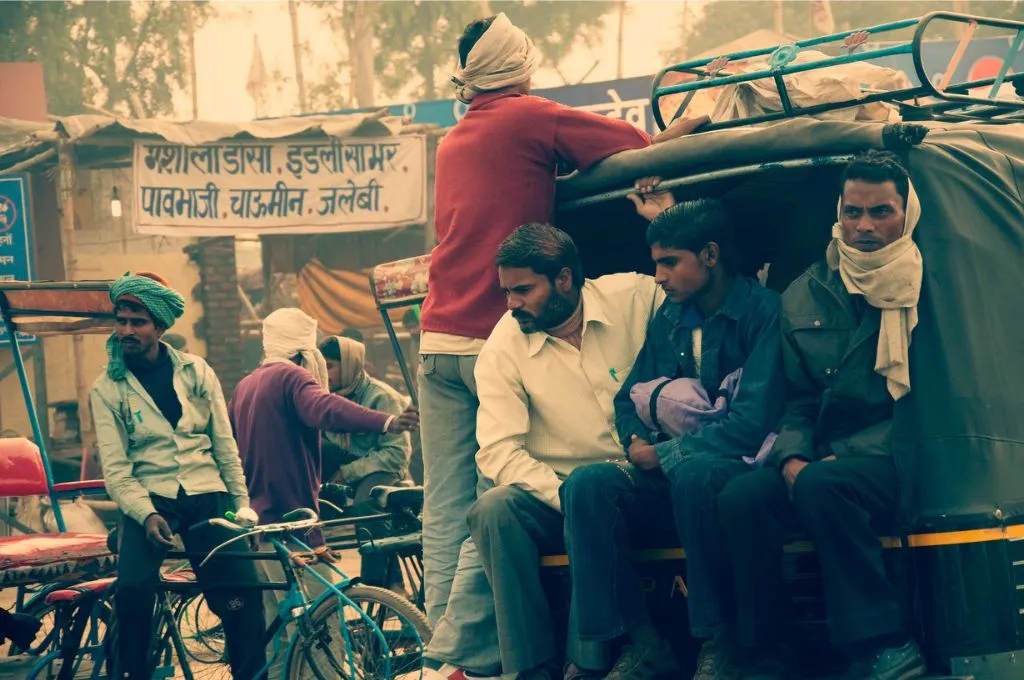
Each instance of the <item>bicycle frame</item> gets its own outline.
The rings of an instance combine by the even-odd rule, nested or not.
[[[257,677],[268,677],[269,670],[277,662],[281,652],[280,630],[294,621],[298,627],[291,633],[283,660],[285,668],[290,667],[300,641],[304,634],[304,617],[330,598],[336,598],[339,603],[338,613],[350,674],[355,675],[356,661],[352,651],[353,647],[344,615],[346,607],[352,607],[370,627],[376,639],[386,648],[387,640],[382,631],[366,612],[348,597],[343,591],[357,581],[332,564],[323,564],[339,578],[335,583],[316,572],[311,563],[294,564],[293,555],[295,551],[311,553],[312,548],[291,534],[285,522],[274,525],[274,534],[267,532],[265,527],[256,527],[251,531],[243,533],[211,550],[206,559],[213,557],[221,548],[230,543],[257,534],[263,534],[274,550],[277,560],[284,567],[285,583],[263,583],[261,590],[276,590],[287,591],[285,598],[279,603],[277,614],[265,632],[264,645],[273,644],[273,653],[270,660],[261,670]],[[300,569],[324,586],[324,592],[311,602],[296,572]],[[353,523],[357,518],[347,518],[325,522],[304,523],[302,528],[318,528]],[[222,556],[237,559],[270,559],[251,555],[239,556],[228,553]],[[385,656],[385,676],[391,676],[391,659]],[[172,631],[175,647],[181,646],[180,631]],[[172,592],[179,589],[164,582],[164,592]],[[188,660],[178,653],[183,669],[189,666]],[[184,672],[187,680],[192,676],[190,669]],[[252,587],[251,585],[235,584],[236,587]],[[216,584],[223,587],[229,584]]]

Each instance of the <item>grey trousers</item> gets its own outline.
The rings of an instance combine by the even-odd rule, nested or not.
[[[499,486],[483,493],[469,511],[468,521],[471,535],[478,549],[485,573],[493,591],[502,668],[505,674],[524,672],[559,657],[549,604],[541,582],[540,557],[547,554],[564,552],[564,521],[561,513],[519,487]]]

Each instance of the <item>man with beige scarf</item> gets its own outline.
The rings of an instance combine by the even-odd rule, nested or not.
[[[787,597],[782,581],[782,546],[795,533],[805,532],[814,544],[821,567],[831,644],[850,661],[847,678],[861,680],[908,680],[924,674],[923,657],[904,624],[897,594],[887,578],[878,534],[892,529],[898,508],[897,472],[889,446],[894,403],[911,390],[908,354],[922,279],[922,257],[911,236],[920,216],[920,205],[907,171],[892,153],[870,152],[850,163],[843,175],[838,218],[826,256],[795,280],[782,296],[783,349],[786,378],[786,404],[777,439],[766,467],[730,481],[719,497],[719,517],[733,568],[737,653],[758,661],[759,669],[743,678],[790,678],[797,659],[791,655]],[[716,675],[729,676],[725,667]]]

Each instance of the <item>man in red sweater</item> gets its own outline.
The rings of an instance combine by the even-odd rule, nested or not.
[[[459,67],[452,79],[459,99],[470,106],[462,120],[442,139],[437,152],[435,183],[435,226],[438,242],[432,254],[429,276],[429,292],[422,309],[418,383],[425,485],[423,541],[427,616],[444,631],[431,646],[430,658],[451,664],[444,674],[452,667],[471,669],[486,677],[497,669],[498,655],[492,603],[485,581],[475,607],[445,615],[455,578],[461,547],[468,537],[467,513],[477,496],[476,386],[474,375],[476,356],[506,308],[494,263],[498,245],[521,224],[550,222],[554,211],[556,168],[585,170],[617,152],[649,146],[650,137],[627,122],[578,110],[529,94],[531,77],[540,66],[541,56],[528,36],[501,14],[469,24],[459,42]],[[671,130],[669,138],[694,127],[688,122]],[[478,589],[463,583],[459,602],[467,602],[465,588]]]

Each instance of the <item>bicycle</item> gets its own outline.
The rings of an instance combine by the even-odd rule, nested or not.
[[[264,637],[265,646],[273,646],[273,654],[259,676],[263,678],[284,653],[284,677],[297,679],[376,678],[387,680],[420,671],[423,651],[432,631],[425,617],[411,602],[389,590],[359,584],[331,564],[326,567],[339,579],[335,584],[314,571],[310,562],[296,558],[296,554],[308,554],[312,550],[294,534],[341,523],[352,523],[352,519],[322,522],[312,510],[300,509],[287,514],[282,522],[244,527],[227,518],[213,518],[191,528],[197,530],[210,523],[238,534],[213,549],[203,560],[203,564],[216,557],[220,559],[275,559],[283,566],[286,582],[258,584],[260,589],[288,591]],[[157,600],[151,668],[168,667],[168,660],[176,656],[184,680],[195,679],[190,660],[196,661],[195,654],[189,652],[178,629],[184,609],[193,601],[197,590],[195,582],[161,581]],[[217,555],[225,546],[259,535],[272,546],[273,552]],[[324,594],[310,601],[302,576],[310,576],[325,587]],[[117,617],[107,629],[106,650],[113,651],[117,641]],[[224,662],[215,641],[207,647],[218,658],[210,663],[225,672]],[[295,626],[283,647],[280,643],[279,632],[291,625]],[[108,673],[114,678],[113,667],[114,654],[108,654]],[[221,633],[206,630],[207,641]],[[236,587],[240,584],[215,584],[219,587]],[[203,635],[195,639],[203,643]]]

